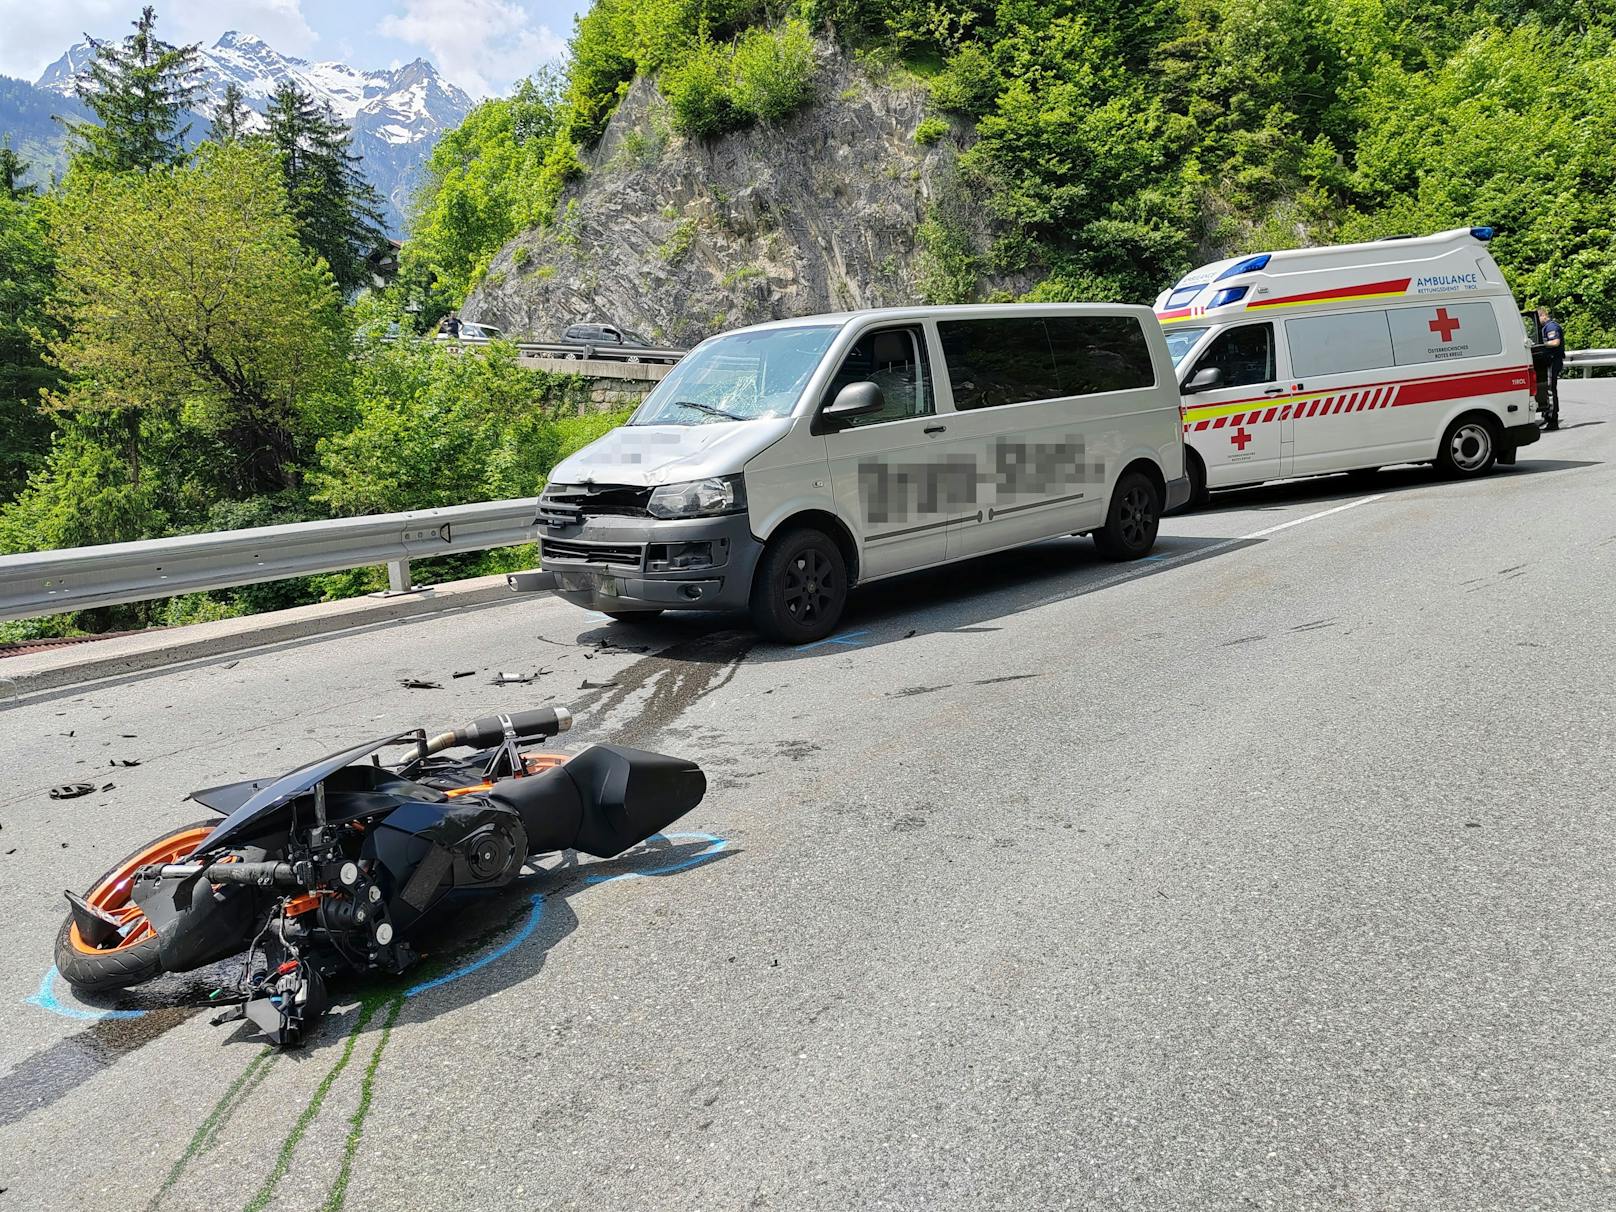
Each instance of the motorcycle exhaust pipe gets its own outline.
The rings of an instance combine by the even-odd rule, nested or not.
[[[425,757],[456,746],[488,748],[499,744],[505,739],[507,726],[518,741],[557,735],[571,728],[573,721],[572,713],[564,706],[480,717],[458,729],[433,737],[424,743],[418,756]]]

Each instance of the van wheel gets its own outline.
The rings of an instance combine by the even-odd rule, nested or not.
[[[1467,478],[1483,474],[1491,469],[1497,457],[1497,437],[1493,425],[1478,417],[1460,417],[1450,425],[1444,436],[1438,453],[1437,466],[1444,474],[1457,478]]]
[[[764,636],[782,643],[799,644],[820,640],[835,630],[844,610],[849,589],[845,561],[837,544],[820,530],[805,527],[789,531],[772,541],[761,560],[754,581],[750,605],[755,626]]]
[[[664,613],[661,608],[626,611],[601,611],[608,617],[615,621],[624,623],[643,622],[652,620]]]
[[[1155,485],[1146,475],[1136,471],[1126,473],[1119,481],[1114,492],[1104,527],[1094,532],[1095,543],[1102,556],[1111,560],[1129,560],[1141,558],[1151,550],[1156,540],[1161,512],[1161,497]]]

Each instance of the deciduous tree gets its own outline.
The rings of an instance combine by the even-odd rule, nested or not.
[[[278,490],[296,481],[309,401],[322,396],[342,369],[345,343],[339,295],[328,271],[300,247],[272,153],[254,141],[227,145],[204,144],[193,166],[158,168],[147,174],[74,173],[50,208],[59,287],[51,309],[64,330],[51,344],[51,357],[71,379],[53,402],[74,412],[110,412],[124,417],[131,479],[140,480],[141,417],[158,413],[218,436],[230,462],[219,478],[239,494]]]

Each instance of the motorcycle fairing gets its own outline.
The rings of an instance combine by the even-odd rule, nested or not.
[[[228,811],[227,817],[192,851],[192,857],[253,839],[271,829],[273,815],[301,795],[348,766],[354,765],[384,747],[415,742],[419,734],[407,733],[381,737],[328,756],[288,772],[271,781],[262,780],[224,785],[192,793],[192,798],[217,811]],[[442,794],[397,777],[385,769],[369,767],[377,772],[372,782],[380,785],[363,790],[379,790],[400,799],[442,800]],[[349,814],[349,818],[378,810],[374,807]],[[328,803],[328,811],[341,806]]]

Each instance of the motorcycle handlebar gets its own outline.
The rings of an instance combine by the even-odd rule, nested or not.
[[[203,876],[213,883],[237,883],[261,886],[301,887],[291,863],[264,861],[260,862],[194,863],[166,864],[156,867],[157,878],[187,878]]]
[[[456,746],[487,748],[498,744],[505,739],[507,726],[518,741],[553,736],[570,728],[573,721],[572,713],[564,706],[481,717],[456,730],[433,737],[425,743],[423,757]]]

